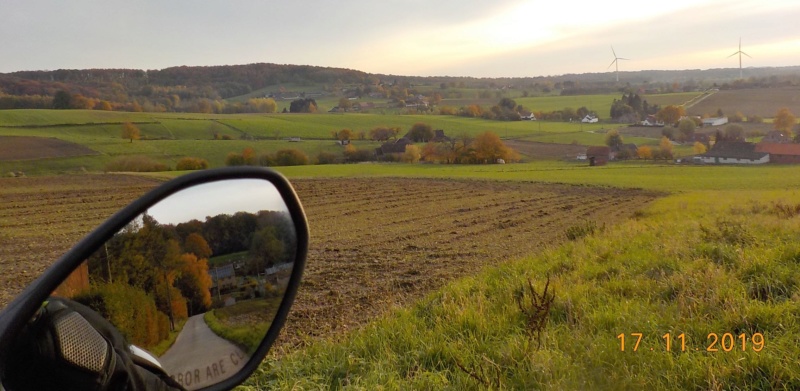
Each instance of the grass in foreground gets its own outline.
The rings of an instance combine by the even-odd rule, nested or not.
[[[457,281],[410,308],[403,309],[343,338],[341,342],[323,341],[265,364],[247,384],[253,388],[306,389],[653,389],[797,389],[800,385],[800,322],[800,246],[797,242],[800,218],[795,191],[755,192],[700,192],[664,198],[633,220],[527,259],[513,261],[475,277]],[[516,298],[529,302],[528,280],[540,294],[548,277],[555,298],[545,317],[541,344]],[[633,351],[633,333],[643,333],[638,350]],[[672,335],[671,352],[667,352],[664,334]],[[628,338],[625,352],[621,350],[620,333]],[[685,352],[680,349],[679,334],[685,334]],[[763,335],[765,343],[761,346],[757,334]]]

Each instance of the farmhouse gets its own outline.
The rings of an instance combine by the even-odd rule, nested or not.
[[[648,115],[640,124],[643,126],[664,126],[665,124],[661,121],[658,120],[655,115]]]
[[[589,114],[588,114],[580,121],[583,123],[596,123],[598,122],[598,118],[596,116]]]
[[[728,123],[728,118],[726,117],[716,117],[714,118],[706,118],[702,120],[702,125],[703,127],[710,126],[718,126],[723,125]]]
[[[590,163],[590,166],[594,166],[605,165],[610,159],[611,151],[608,146],[593,146],[587,148],[586,156]]]
[[[212,279],[212,289],[217,288],[222,291],[233,288],[237,287],[235,272],[232,263],[224,266],[211,268],[209,270],[209,274]]]
[[[769,154],[769,160],[771,163],[794,164],[800,163],[800,144],[770,143],[762,142],[756,145],[755,150],[756,152],[767,153]]]
[[[535,115],[531,112],[526,112],[524,111],[519,113],[520,115],[521,120],[528,120],[535,121],[536,119]]]
[[[700,156],[700,160],[704,163],[713,164],[763,164],[770,162],[770,155],[765,152],[756,152],[756,144],[740,141],[720,141],[713,146],[707,153]]]
[[[409,138],[405,137],[401,137],[395,141],[386,142],[376,149],[376,154],[379,159],[388,157],[394,155],[402,155],[405,151],[407,145],[412,145],[413,143]]]

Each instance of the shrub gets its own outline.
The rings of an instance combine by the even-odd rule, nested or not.
[[[276,165],[275,158],[275,157],[269,154],[265,154],[258,157],[258,164],[261,166],[267,167],[274,166]]]
[[[401,158],[401,161],[407,163],[415,163],[419,162],[421,155],[420,148],[415,145],[407,145],[404,153]]]
[[[146,156],[138,155],[133,156],[125,156],[117,157],[106,165],[106,171],[113,172],[153,172],[168,171],[170,167],[166,165]]]
[[[207,169],[209,166],[208,161],[204,159],[192,157],[184,157],[179,160],[176,165],[176,170],[194,170]]]
[[[245,165],[245,160],[243,155],[238,153],[232,152],[226,156],[225,163],[226,166],[241,166]]]
[[[317,156],[316,163],[321,165],[326,164],[335,164],[337,160],[336,154],[324,151],[321,151]]]
[[[305,165],[309,164],[309,159],[307,155],[301,151],[294,149],[284,149],[276,152],[275,157],[275,165],[280,166],[290,166]]]

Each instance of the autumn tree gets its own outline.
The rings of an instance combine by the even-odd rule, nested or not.
[[[673,155],[673,145],[671,141],[666,137],[662,137],[659,144],[659,156],[664,159],[672,159]]]
[[[187,299],[188,315],[192,315],[202,313],[208,310],[211,306],[212,302],[210,292],[213,283],[209,272],[209,268],[207,259],[200,257],[193,253],[184,253],[180,258],[178,269],[178,273],[174,282],[174,286],[180,290],[182,296]]]
[[[339,109],[345,111],[349,111],[352,107],[352,103],[347,97],[343,97],[339,99],[338,105]]]
[[[404,154],[400,157],[402,162],[411,163],[418,163],[421,157],[421,152],[419,147],[415,145],[406,145]]]
[[[686,115],[685,110],[683,106],[670,105],[663,108],[656,113],[656,118],[664,123],[668,125],[672,125],[678,122],[682,117]]]
[[[703,143],[699,142],[695,142],[693,146],[693,150],[695,154],[703,154],[707,152],[707,148],[706,147]]]
[[[369,138],[376,141],[386,141],[393,138],[396,138],[400,131],[400,128],[396,127],[389,128],[387,127],[377,127],[369,130]]]
[[[606,133],[605,141],[606,145],[610,147],[612,150],[616,151],[620,149],[624,143],[622,137],[616,129],[611,130]]]
[[[724,134],[724,140],[729,141],[744,141],[745,135],[744,129],[741,125],[735,124],[731,124],[725,127]]]
[[[519,160],[517,158],[516,152],[504,144],[497,134],[490,132],[485,132],[476,136],[471,146],[474,150],[477,163],[496,163],[500,159],[507,161]]]
[[[122,127],[121,137],[124,139],[129,139],[131,143],[135,138],[136,140],[140,139],[140,129],[130,122],[125,122]]]
[[[191,253],[195,255],[199,258],[203,258],[208,259],[212,255],[212,251],[207,242],[200,234],[196,233],[190,233],[186,238],[184,242],[184,251],[187,253]]]
[[[637,149],[637,156],[641,159],[645,160],[652,159],[653,157],[652,150],[650,146],[644,145],[646,146],[642,146]]]
[[[352,130],[348,129],[343,129],[337,132],[336,133],[336,139],[342,141],[346,140],[350,140],[354,138],[354,133]]]
[[[53,109],[70,109],[71,105],[72,95],[68,92],[64,90],[60,90],[55,93],[53,100]]]
[[[298,99],[294,100],[290,103],[290,107],[289,112],[294,113],[315,113],[317,110],[317,105],[316,101],[312,98],[306,98],[302,99]]]
[[[793,114],[789,109],[784,107],[778,110],[775,117],[773,121],[774,128],[785,133],[788,137],[792,137],[792,130],[796,122],[796,118]]]
[[[680,132],[680,140],[683,142],[687,142],[693,140],[696,126],[694,121],[688,118],[684,118],[686,119],[680,120],[678,128]]]
[[[430,125],[423,123],[415,123],[411,128],[409,132],[409,137],[412,141],[417,142],[425,142],[433,138],[434,134],[432,127]]]

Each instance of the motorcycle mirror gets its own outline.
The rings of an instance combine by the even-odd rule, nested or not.
[[[151,371],[169,376],[172,386],[189,390],[228,390],[241,383],[255,370],[272,345],[284,323],[301,278],[308,246],[307,222],[300,203],[289,182],[279,174],[267,169],[245,167],[202,171],[177,178],[153,190],[117,213],[81,241],[36,280],[0,314],[0,383],[15,391],[5,380],[37,363],[21,363],[8,355],[20,335],[46,313],[52,303],[63,303],[83,315],[86,308],[97,314],[121,335],[133,362]],[[85,356],[92,350],[85,332],[72,330],[78,323],[63,321],[67,316],[53,315],[60,322],[53,329],[56,351],[60,345],[63,359],[83,370],[90,367]],[[83,316],[95,327],[91,314]]]

